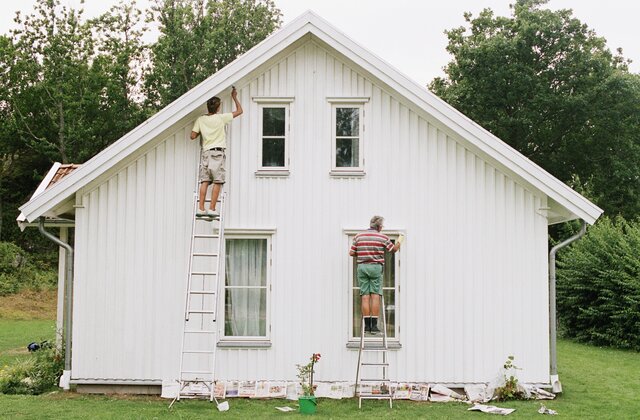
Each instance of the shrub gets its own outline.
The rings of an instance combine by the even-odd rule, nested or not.
[[[589,229],[586,236],[558,253],[557,292],[558,316],[563,335],[585,342],[593,344],[640,350],[640,222],[628,222],[621,218],[613,220],[605,218]]]
[[[45,288],[55,287],[57,283],[57,272],[41,263],[33,264],[22,249],[12,243],[6,242],[0,242],[0,296],[15,293],[22,289],[27,288],[38,290]]]
[[[64,367],[64,360],[62,352],[55,347],[41,348],[26,358],[18,359],[14,364],[6,366],[0,370],[0,393],[9,394],[26,394],[37,395],[55,388]]]

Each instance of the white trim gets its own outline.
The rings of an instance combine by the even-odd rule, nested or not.
[[[62,164],[59,162],[54,162],[52,166],[43,179],[31,197],[30,201],[46,190],[47,187],[55,175]],[[27,225],[25,222],[26,218],[22,211],[16,219],[22,232]]]
[[[30,223],[63,201],[114,166],[125,159],[171,126],[197,112],[213,92],[219,92],[249,75],[269,60],[309,34],[325,44],[358,66],[367,74],[385,84],[425,113],[449,128],[454,133],[505,167],[508,171],[525,180],[569,211],[572,215],[566,218],[581,218],[592,225],[602,213],[601,209],[541,168],[426,89],[359,45],[311,11],[307,11],[287,25],[273,34],[212,76],[201,83],[111,145],[58,183],[19,208]]]
[[[369,102],[370,98],[368,97],[327,97],[326,99],[328,103],[349,104],[363,104]]]
[[[271,322],[272,318],[271,309],[271,275],[273,248],[273,235],[276,229],[269,229],[225,228],[225,254],[224,258],[226,259],[226,240],[243,239],[253,239],[266,240],[266,284],[263,286],[250,287],[256,289],[266,289],[266,304],[265,315],[266,319],[265,332],[265,336],[226,336],[225,332],[226,318],[225,320],[226,296],[226,284],[222,285],[221,301],[222,311],[219,311],[219,319],[221,320],[219,328],[219,340],[217,344],[220,347],[269,347],[271,342]],[[220,279],[225,279],[227,274],[223,273]]]
[[[280,104],[287,104],[293,102],[295,99],[295,97],[253,97],[252,100],[253,101],[259,104],[265,103]]]
[[[331,105],[331,167],[330,175],[336,175],[343,172],[353,175],[360,173],[364,174],[365,170],[364,165],[365,159],[364,155],[365,147],[365,126],[364,122],[365,116],[365,110],[364,103],[350,102],[333,102]],[[359,124],[357,136],[341,136],[337,136],[336,116],[338,108],[354,108],[359,110],[358,118]],[[358,166],[340,167],[336,166],[336,157],[337,141],[338,137],[342,139],[358,139]]]
[[[279,102],[261,102],[258,106],[258,131],[259,135],[258,158],[257,169],[256,173],[267,173],[273,171],[278,172],[278,176],[285,176],[289,174],[290,152],[290,108],[289,103]],[[263,131],[264,128],[263,123],[264,108],[277,108],[284,109],[285,116],[284,127],[284,136],[264,136]],[[264,138],[270,138],[281,139],[284,137],[284,166],[263,166],[263,158]]]

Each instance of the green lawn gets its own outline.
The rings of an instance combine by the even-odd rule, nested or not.
[[[24,357],[28,355],[26,345],[33,341],[40,342],[47,339],[54,340],[55,334],[55,321],[49,320],[12,320],[0,319],[0,367],[4,366],[19,357]]]
[[[559,366],[564,392],[557,400],[544,402],[548,407],[557,410],[562,418],[636,419],[640,417],[640,353],[597,348],[565,341],[559,341]],[[178,403],[169,411],[168,401],[155,397],[90,396],[56,391],[42,396],[24,396],[0,395],[0,418],[24,419],[31,418],[45,419],[104,418],[162,418],[191,419],[215,417],[233,419],[290,417],[294,418],[305,417],[297,413],[282,413],[276,410],[277,406],[295,406],[295,402],[284,400],[264,400],[230,399],[231,411],[218,414],[214,405],[204,401],[186,401]],[[392,410],[381,401],[363,401],[363,410],[358,410],[356,400],[335,400],[321,399],[317,417],[328,418],[421,418],[440,419],[463,418],[488,418],[493,415],[466,411],[468,405],[457,403],[417,403],[406,401],[396,401]],[[53,336],[53,321],[14,321],[0,320],[0,359],[4,363],[17,357],[30,357],[15,351],[33,340],[39,340]],[[544,418],[536,412],[541,402],[536,401],[498,403],[502,407],[517,408],[508,418]]]

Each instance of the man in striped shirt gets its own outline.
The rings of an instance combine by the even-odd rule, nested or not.
[[[380,295],[382,295],[382,287],[385,250],[394,253],[400,249],[400,240],[394,245],[388,237],[381,233],[384,220],[382,216],[373,216],[370,222],[370,227],[367,231],[357,234],[353,241],[349,255],[357,258],[357,277],[360,290],[362,314],[365,320],[365,332],[375,334],[380,333],[377,324],[380,308]]]

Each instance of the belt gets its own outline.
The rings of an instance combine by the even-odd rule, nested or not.
[[[207,151],[220,151],[225,152],[225,148],[219,147],[213,147],[215,148],[207,149]]]

